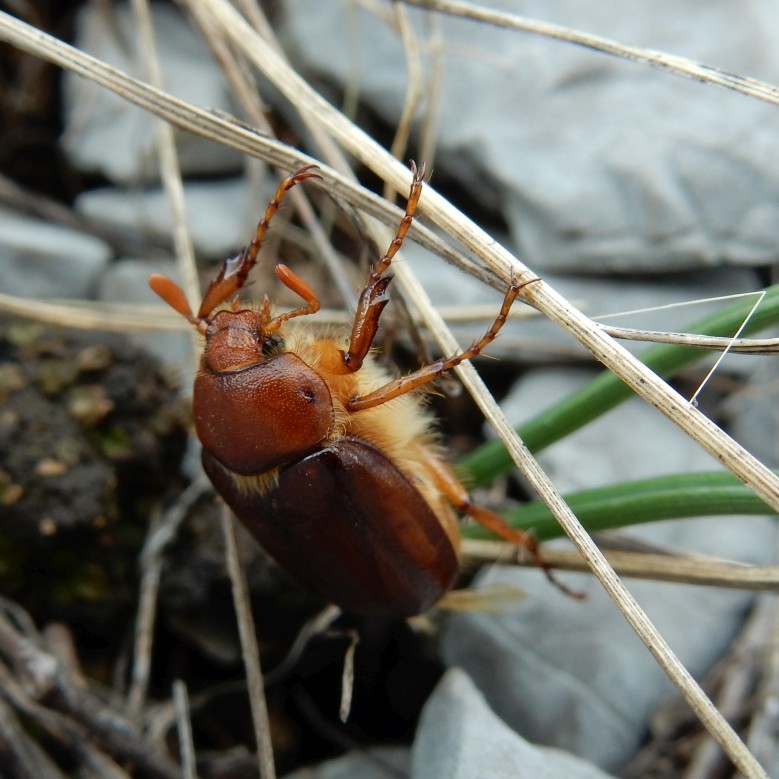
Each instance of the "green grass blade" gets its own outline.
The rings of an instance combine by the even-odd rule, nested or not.
[[[566,501],[588,531],[594,532],[658,520],[702,516],[727,515],[774,515],[773,511],[733,475],[725,472],[704,472],[664,476],[583,491],[564,496]],[[512,527],[531,529],[540,541],[564,535],[561,527],[546,506],[537,499],[516,509],[505,512],[504,516]],[[463,538],[489,539],[495,536],[478,524],[460,528]]]
[[[537,452],[585,425],[632,396],[632,392],[622,381],[609,371],[604,371],[582,388],[517,428],[518,434],[532,452]],[[458,463],[458,470],[470,487],[488,483],[498,475],[513,467],[513,462],[500,441],[492,441],[478,448]],[[709,350],[676,345],[662,344],[649,348],[639,359],[663,378],[669,378],[681,370],[710,354]],[[691,333],[721,336],[729,336],[736,333],[754,304],[754,298],[745,298],[689,326],[686,330]],[[767,289],[767,294],[740,334],[746,336],[779,323],[779,284]]]

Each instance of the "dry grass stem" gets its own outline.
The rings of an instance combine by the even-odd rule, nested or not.
[[[621,576],[698,585],[779,592],[779,566],[759,566],[699,556],[657,554],[642,552],[608,550],[603,553],[611,566]],[[515,564],[528,565],[532,564],[516,560],[515,550],[504,542],[467,539],[463,543],[463,553],[468,559],[494,562],[509,561]],[[544,559],[556,569],[572,571],[588,572],[589,568],[578,551],[548,547],[544,547]]]
[[[408,4],[489,24],[554,39],[584,47],[602,53],[665,70],[676,75],[715,85],[771,103],[779,104],[779,88],[772,84],[755,79],[724,71],[716,67],[664,52],[624,45],[616,41],[569,28],[456,0],[402,0]]]
[[[206,21],[198,3],[185,1],[183,3],[195,20],[212,51],[241,107],[252,124],[269,137],[273,137],[273,129],[266,116],[265,109],[259,95],[256,81],[251,77],[249,65],[242,58],[239,62],[236,54]],[[287,193],[289,198],[313,242],[316,255],[321,257],[344,303],[351,301],[355,294],[355,287],[350,278],[342,259],[334,249],[312,207],[304,189],[296,188]],[[271,30],[258,6],[254,6],[255,11],[252,15],[253,25],[267,38],[271,36]],[[279,170],[280,175],[287,175],[288,170]]]
[[[717,351],[725,351],[748,354],[771,354],[779,351],[779,338],[744,338],[709,336],[690,333],[676,333],[616,327],[602,326],[603,331],[615,338],[625,340],[640,341],[681,345]]]
[[[137,720],[145,704],[151,669],[151,658],[157,607],[157,599],[164,560],[163,553],[167,546],[175,539],[179,528],[194,504],[209,488],[209,482],[203,477],[192,482],[158,521],[152,521],[140,559],[141,565],[138,612],[135,625],[133,661],[127,698],[127,710],[129,718]]]
[[[399,160],[403,159],[407,149],[413,122],[425,95],[424,73],[421,60],[420,43],[408,19],[407,10],[399,0],[393,0],[392,5],[393,13],[404,49],[406,65],[408,73],[405,100],[390,149],[390,153]],[[395,194],[387,182],[384,189],[384,196],[387,200],[394,201]]]
[[[222,506],[222,530],[226,546],[226,555],[238,625],[243,661],[246,669],[248,693],[257,747],[258,768],[261,779],[275,779],[276,775],[268,714],[258,644],[245,575],[239,558],[233,517],[226,505]]]
[[[200,298],[199,282],[191,236],[189,232],[184,199],[184,191],[172,125],[158,120],[155,124],[156,145],[164,191],[171,211],[173,242],[183,289],[193,311],[197,309]],[[132,0],[132,7],[138,33],[139,47],[138,54],[143,62],[149,82],[160,90],[163,86],[153,24],[148,0]],[[193,349],[196,356],[199,344],[193,333]]]

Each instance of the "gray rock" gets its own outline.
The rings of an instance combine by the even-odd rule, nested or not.
[[[112,265],[101,279],[98,294],[98,299],[105,302],[157,304],[162,308],[170,308],[148,287],[148,277],[153,273],[161,273],[172,277],[176,276],[175,262],[156,262],[126,258]],[[127,333],[128,337],[140,346],[155,354],[163,363],[177,372],[180,386],[185,395],[190,395],[194,376],[195,360],[192,331],[181,332],[165,331],[132,331]]]
[[[607,775],[590,764],[560,750],[535,746],[514,732],[490,710],[483,697],[464,672],[451,668],[443,678],[424,708],[412,751],[412,779],[556,779],[561,776],[570,779],[607,779]]]
[[[216,259],[223,259],[232,255],[249,240],[264,209],[268,198],[255,196],[244,178],[235,178],[226,181],[192,182],[184,184],[184,197],[188,226],[194,247],[199,256]],[[108,225],[141,231],[153,238],[171,241],[172,223],[168,200],[163,190],[157,189],[140,192],[132,189],[102,188],[89,191],[80,196],[75,203],[76,210],[95,220]]]
[[[668,679],[595,580],[573,574],[561,575],[565,582],[587,593],[585,602],[574,601],[553,588],[539,572],[495,566],[480,574],[474,586],[509,585],[523,591],[526,597],[512,614],[457,614],[448,620],[441,647],[447,664],[461,667],[469,674],[499,717],[530,741],[562,748],[609,771],[617,771],[632,757],[647,732],[649,718],[657,706],[675,692]],[[751,593],[632,580],[628,587],[689,671],[698,677],[707,672],[727,648],[751,600]],[[769,518],[727,519],[665,523],[652,539],[680,547],[723,552],[729,557],[767,564],[775,544],[775,527]]]
[[[66,71],[63,76],[63,94],[66,129],[63,142],[72,161],[84,171],[101,173],[111,180],[121,182],[158,181],[158,159],[155,147],[155,124],[158,120],[96,84]],[[157,3],[151,5],[165,90],[178,97],[208,109],[231,111],[232,105],[228,87],[203,40],[174,7]],[[137,40],[135,23],[128,4],[114,4],[109,8],[87,3],[82,9],[77,20],[75,46],[143,80],[148,79],[136,53]],[[177,133],[177,149],[183,173],[192,175],[234,172],[241,169],[241,158],[238,153],[190,133]]]
[[[86,298],[93,294],[101,272],[106,268],[112,253],[111,248],[100,239],[54,224],[30,218],[0,207],[0,288],[4,293],[33,298]]]
[[[341,757],[285,775],[284,779],[364,779],[386,779],[397,776],[407,776],[410,762],[408,749],[397,747],[384,747],[351,752]]]
[[[528,265],[542,271],[650,273],[724,264],[755,265],[774,261],[779,238],[779,166],[775,152],[776,107],[563,43],[441,15],[440,32],[443,41],[442,92],[437,123],[437,168],[459,179],[484,208],[499,211],[508,222],[515,245]],[[628,13],[614,0],[583,4],[575,1],[494,0],[488,5],[638,45],[684,55],[722,68],[772,80],[779,66],[774,5],[767,0],[748,0],[735,11],[729,3],[712,3],[702,15],[697,3],[664,2]],[[403,49],[396,29],[363,7],[312,0],[292,0],[285,4],[284,35],[305,70],[354,89],[393,126],[398,121],[408,87]],[[423,46],[431,31],[423,11],[408,9]],[[436,77],[433,63],[424,59],[426,80]]]

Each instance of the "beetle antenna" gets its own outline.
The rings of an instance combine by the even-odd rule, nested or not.
[[[152,274],[148,280],[149,285],[154,292],[176,311],[193,324],[198,324],[193,314],[190,306],[182,289],[169,278],[161,274]]]
[[[295,317],[313,314],[319,311],[321,306],[319,299],[309,285],[298,276],[286,265],[280,263],[275,266],[274,271],[281,282],[305,301],[306,305],[269,319],[264,328],[265,332],[270,332],[276,330],[285,322]]]

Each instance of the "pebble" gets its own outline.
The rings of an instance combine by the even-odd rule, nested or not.
[[[65,119],[64,146],[72,161],[85,172],[100,173],[111,181],[124,183],[155,182],[159,179],[159,160],[156,148],[157,119],[107,90],[66,70],[63,75],[63,95]],[[206,44],[173,6],[156,3],[151,6],[164,88],[175,96],[210,110],[232,112],[234,108],[229,89]],[[149,79],[138,51],[137,27],[129,4],[115,4],[110,7],[111,14],[95,5],[83,5],[76,19],[75,45],[82,50],[144,81]],[[179,163],[186,176],[240,171],[243,165],[242,157],[237,152],[193,134],[176,132],[176,141]]]
[[[6,294],[32,298],[88,298],[93,294],[101,274],[107,267],[112,253],[110,247],[101,240],[69,228],[27,217],[10,209],[0,207],[0,244],[3,254],[0,270],[0,289]]]

